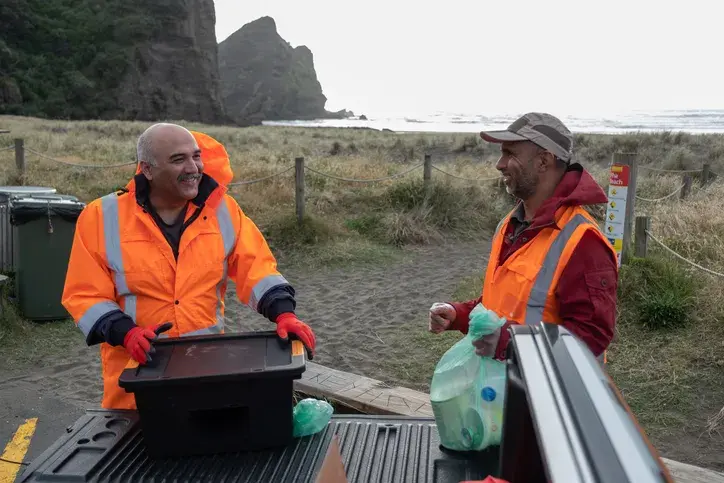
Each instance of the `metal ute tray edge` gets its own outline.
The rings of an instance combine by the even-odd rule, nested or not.
[[[326,429],[312,436],[296,439],[289,446],[268,451],[230,453],[187,458],[153,459],[146,456],[138,414],[134,411],[89,410],[64,436],[32,462],[19,479],[20,483],[45,481],[126,482],[176,481],[181,482],[207,481],[292,482],[304,483],[315,481],[331,439],[336,434],[339,439],[341,453],[349,482],[430,483],[458,483],[464,480],[482,479],[497,469],[498,448],[472,458],[447,453],[440,450],[434,420],[422,418],[366,415],[354,416],[334,415]]]

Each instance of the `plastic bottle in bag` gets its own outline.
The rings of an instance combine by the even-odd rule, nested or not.
[[[442,445],[452,450],[467,451],[483,450],[489,446],[499,445],[501,440],[506,374],[505,364],[492,358],[477,356],[471,341],[492,333],[505,323],[505,319],[479,304],[471,311],[468,335],[454,345],[442,356],[435,369],[431,384],[430,393],[431,403]]]
[[[333,413],[333,408],[328,402],[312,398],[305,398],[298,402],[293,411],[293,437],[301,437],[315,434],[325,428],[329,422]]]

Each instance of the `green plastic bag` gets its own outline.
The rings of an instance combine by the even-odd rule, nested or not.
[[[505,320],[479,303],[470,313],[469,333],[454,345],[442,356],[435,369],[431,383],[430,392],[431,403],[442,446],[449,449],[461,451],[473,451],[482,450],[490,446],[499,445],[501,440],[506,374],[505,364],[492,358],[476,356],[472,341],[493,332],[504,325]]]
[[[326,427],[330,420],[333,413],[333,407],[325,401],[319,400],[312,398],[305,398],[297,403],[293,410],[293,437],[299,437],[308,436],[317,433]]]

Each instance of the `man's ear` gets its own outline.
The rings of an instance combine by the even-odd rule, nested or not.
[[[144,175],[149,181],[152,180],[151,166],[148,162],[144,161],[140,161],[140,165],[141,171]]]
[[[549,171],[555,169],[556,165],[555,156],[548,151],[543,151],[540,155],[540,159],[541,161],[539,167],[539,171],[542,172]]]

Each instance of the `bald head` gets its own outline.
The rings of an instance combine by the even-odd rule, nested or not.
[[[190,131],[180,125],[168,123],[157,123],[146,129],[139,137],[137,141],[137,162],[145,161],[152,166],[157,166],[159,148],[163,148],[167,143],[175,144],[179,142],[186,142],[190,141],[196,143]]]

